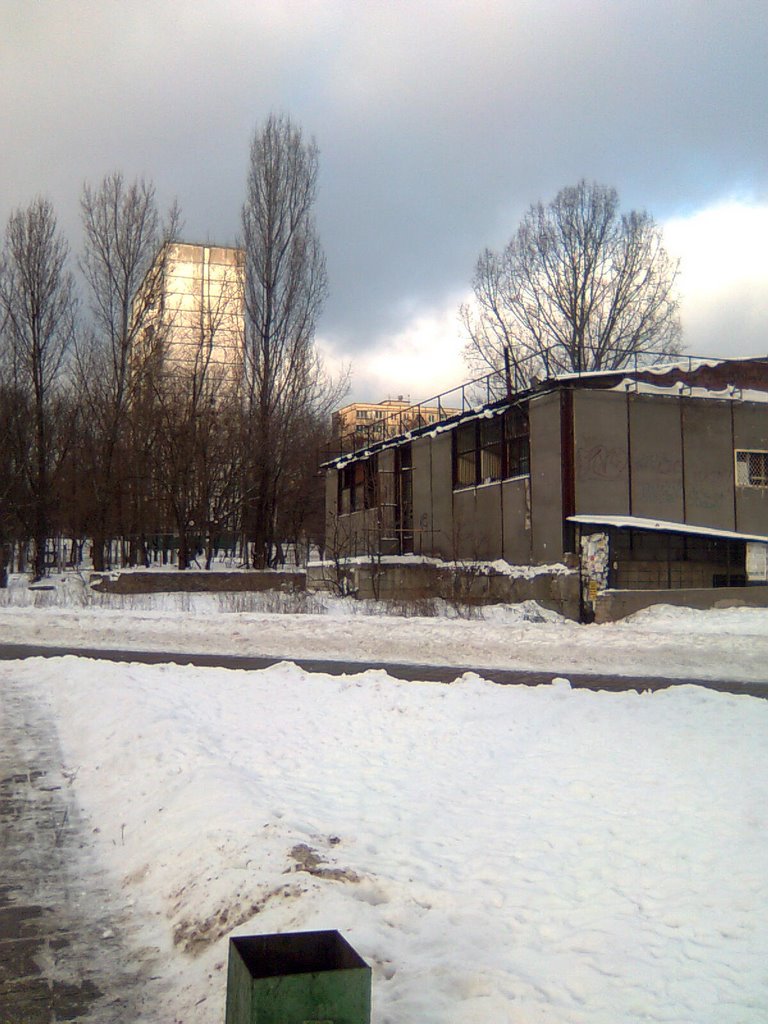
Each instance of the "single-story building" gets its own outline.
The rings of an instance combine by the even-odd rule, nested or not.
[[[327,546],[350,556],[419,554],[454,562],[502,559],[515,566],[579,561],[584,616],[591,616],[605,591],[697,591],[718,588],[744,589],[768,582],[768,357],[717,360],[677,357],[674,362],[636,369],[563,375],[462,411],[443,421],[343,454],[326,462]],[[756,589],[749,600],[762,600]]]

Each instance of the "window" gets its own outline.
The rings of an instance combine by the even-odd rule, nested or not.
[[[477,481],[477,437],[476,422],[457,427],[455,438],[454,486],[461,487],[474,485]]]
[[[736,478],[736,485],[741,486],[768,488],[768,451],[759,451],[737,450],[735,454]]]
[[[458,427],[454,434],[454,488],[465,487],[530,474],[529,433],[527,411],[517,406],[490,418],[482,418]]]
[[[500,415],[489,420],[480,420],[480,482],[488,482],[501,479],[502,475],[503,449],[503,419]]]
[[[342,468],[339,474],[339,492],[338,509],[339,515],[374,507],[378,504],[378,473],[377,456],[372,457],[352,463]]]
[[[338,510],[339,514],[348,514],[352,509],[352,491],[354,475],[354,465],[347,465],[342,468],[339,473],[339,493]]]
[[[529,428],[527,411],[519,406],[509,409],[504,418],[506,456],[505,477],[512,477],[526,475],[530,473],[530,455]]]

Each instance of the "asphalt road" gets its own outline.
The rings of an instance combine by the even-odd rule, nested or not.
[[[352,674],[374,669],[384,670],[395,678],[406,680],[421,680],[450,683],[466,672],[475,672],[484,678],[502,685],[522,685],[533,686],[550,683],[558,675],[566,676],[574,688],[620,692],[632,690],[639,692],[664,689],[676,685],[696,685],[722,692],[768,698],[768,679],[764,682],[662,677],[648,677],[510,670],[465,666],[433,666],[413,664],[306,659],[289,657],[262,657],[197,653],[164,652],[58,647],[23,644],[0,644],[0,660],[46,657],[74,656],[118,662],[132,662],[146,664],[173,664],[246,670],[257,670],[267,668],[282,661],[290,661],[309,672],[319,672],[331,675]]]

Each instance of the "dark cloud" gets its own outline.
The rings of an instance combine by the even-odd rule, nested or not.
[[[768,202],[768,161],[765,144],[768,19],[764,1],[688,3],[542,0],[538,2],[379,3],[215,2],[11,2],[0,8],[0,124],[4,144],[0,216],[40,192],[50,195],[75,249],[79,243],[78,200],[81,184],[116,169],[153,178],[164,203],[178,196],[190,239],[229,242],[237,237],[249,141],[253,128],[272,110],[289,112],[321,147],[321,186],[317,216],[327,254],[332,294],[321,326],[342,350],[364,350],[421,308],[436,308],[468,283],[479,250],[505,243],[528,205],[583,177],[616,185],[626,206],[645,207],[661,220],[740,194]]]

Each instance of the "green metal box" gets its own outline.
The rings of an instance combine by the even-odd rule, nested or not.
[[[227,985],[226,1024],[370,1024],[371,986],[371,969],[344,938],[336,930],[274,934],[230,938]]]

